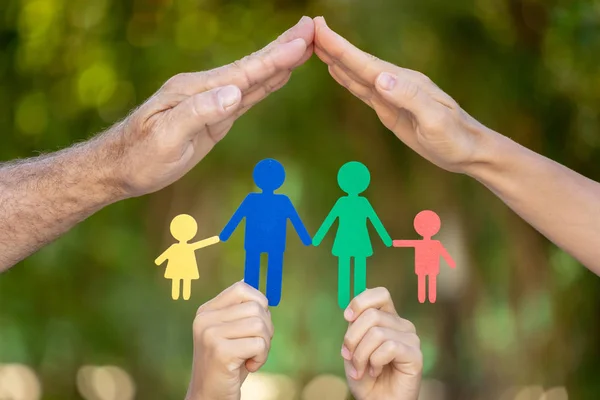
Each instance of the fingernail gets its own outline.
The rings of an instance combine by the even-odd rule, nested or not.
[[[369,373],[371,377],[375,377],[375,371],[373,367],[370,367],[369,369]]]
[[[396,78],[392,75],[386,72],[382,72],[377,79],[377,83],[382,89],[387,90],[387,91],[392,90],[396,83]]]
[[[241,94],[239,89],[235,86],[227,86],[219,90],[218,94],[218,98],[221,106],[226,109],[232,106],[238,102]]]
[[[349,372],[350,377],[354,379],[356,379],[358,378],[358,374],[355,368],[354,367],[350,367]]]
[[[352,357],[350,352],[348,348],[344,345],[343,345],[341,350],[341,354],[344,359],[347,360],[351,360]]]
[[[344,316],[347,321],[351,320],[354,314],[353,310],[350,308],[346,308],[346,310],[344,312]]]

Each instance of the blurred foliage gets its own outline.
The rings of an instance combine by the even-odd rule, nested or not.
[[[457,260],[458,270],[449,272],[443,264],[437,304],[418,305],[411,251],[385,248],[373,235],[375,255],[369,261],[369,286],[388,286],[402,316],[414,321],[422,338],[426,376],[443,381],[450,399],[492,399],[513,385],[566,386],[572,399],[596,399],[600,394],[600,323],[597,317],[600,304],[600,280],[529,227],[481,185],[469,178],[440,170],[414,154],[381,125],[373,112],[332,80],[321,62],[314,58],[295,72],[289,84],[242,117],[223,141],[188,176],[160,192],[107,207],[46,248],[0,276],[0,362],[20,362],[32,366],[42,378],[45,399],[78,399],[74,378],[81,364],[117,364],[133,375],[141,399],[178,399],[185,393],[191,366],[191,323],[198,306],[243,276],[243,252],[241,228],[229,242],[198,251],[201,280],[194,282],[191,302],[170,301],[170,286],[152,260],[171,243],[167,225],[177,213],[190,213],[200,221],[199,238],[217,234],[252,185],[251,173],[254,163],[269,156],[281,160],[289,172],[283,191],[289,194],[313,234],[341,192],[336,185],[336,171],[345,161],[360,160],[370,167],[373,179],[367,195],[393,238],[415,238],[411,220],[420,209],[438,210],[444,222],[440,236]],[[391,0],[369,1],[347,0],[3,0],[0,4],[0,125],[3,129],[0,160],[30,157],[84,140],[122,118],[177,72],[209,69],[236,60],[266,44],[304,15],[325,15],[330,25],[366,51],[402,66],[423,71],[482,123],[596,180],[600,180],[600,66],[600,2],[596,0]],[[336,259],[330,254],[331,234],[320,248],[304,248],[290,230],[284,277],[284,296],[281,306],[273,311],[276,333],[266,370],[290,375],[301,386],[320,373],[344,374],[339,349],[346,326],[336,304]]]

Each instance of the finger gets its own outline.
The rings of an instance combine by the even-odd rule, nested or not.
[[[280,43],[286,43],[299,38],[303,39],[306,43],[311,44],[313,43],[315,30],[314,27],[314,22],[311,17],[303,16],[298,22],[298,23],[283,33],[273,42],[266,47],[268,47]]]
[[[303,17],[296,25],[284,33],[277,39],[262,49],[231,64],[208,71],[178,74],[165,83],[163,90],[190,95],[228,84],[235,84],[244,93],[252,89],[254,85],[267,79],[279,72],[293,69],[309,58],[312,53],[312,45],[314,34],[314,23],[309,17]]]
[[[351,371],[351,376],[355,379],[361,379],[364,374],[370,358],[373,352],[386,341],[392,340],[401,341],[401,332],[389,328],[379,327],[375,326],[370,328],[363,339],[359,344],[354,353],[351,360],[354,371]]]
[[[223,291],[213,299],[200,307],[198,313],[206,312],[221,309],[237,304],[248,302],[255,302],[261,305],[264,309],[268,311],[268,300],[260,291],[241,281],[239,281]]]
[[[270,319],[264,319],[258,316],[253,316],[241,319],[224,323],[208,329],[217,329],[219,333],[219,336],[228,339],[237,339],[249,337],[262,337],[269,345],[273,334],[273,326]]]
[[[271,318],[271,314],[259,303],[255,301],[250,301],[239,304],[235,304],[226,308],[208,312],[207,317],[214,320],[219,323],[226,323],[253,317],[257,317],[263,319],[267,325],[272,327]]]
[[[314,52],[321,61],[328,65],[334,65],[335,63],[331,57],[327,52],[317,45],[314,45]]]
[[[375,87],[384,99],[397,107],[406,109],[412,113],[417,119],[420,125],[427,129],[429,127],[439,127],[442,121],[447,117],[449,110],[447,106],[434,99],[431,94],[418,83],[413,80],[407,78],[402,74],[394,74],[383,72],[377,78]]]
[[[374,327],[379,327],[393,329],[399,332],[403,332],[416,333],[415,327],[410,321],[403,319],[396,315],[372,308],[362,313],[349,327],[344,337],[344,344],[346,351],[341,351],[346,354],[345,359],[350,359],[356,350],[359,344],[363,339],[369,330]]]
[[[247,91],[255,85],[268,79],[279,72],[285,71],[289,71],[305,56],[308,46],[304,39],[299,38],[287,43],[278,44],[270,48],[258,52],[246,57],[241,60],[227,66],[211,71],[210,76],[207,82],[207,86],[219,86],[226,82],[230,82],[240,86],[241,91]]]
[[[359,49],[353,45],[347,40],[329,28],[322,17],[315,18],[315,27],[316,31],[315,40],[316,52],[318,56],[328,60],[328,64],[334,63],[345,69],[348,75],[368,86],[375,85],[375,82],[380,73],[385,72],[401,75],[405,78],[413,81],[424,86],[426,90],[434,94],[437,99],[444,104],[450,105],[454,103],[452,99],[440,89],[426,76],[420,72],[399,67],[391,63],[381,60],[374,56]]]
[[[315,18],[315,45],[319,50],[317,54],[320,58],[326,53],[329,57],[330,62],[339,63],[354,74],[365,83],[373,84],[378,73],[383,70],[392,71],[398,68],[394,65],[381,60],[359,49],[353,45],[347,40],[329,28],[322,16]]]
[[[355,80],[346,73],[343,69],[338,66],[334,64],[334,65],[328,67],[329,73],[334,79],[338,83],[352,93],[353,95],[361,100],[372,108],[374,107],[373,103],[373,99],[374,95],[379,97],[379,94],[371,88],[366,86]]]
[[[369,361],[371,371],[369,373],[372,377],[377,378],[382,372],[384,367],[392,363],[395,368],[403,373],[416,376],[421,374],[423,365],[422,353],[419,348],[400,341],[389,340],[379,346],[370,356]]]
[[[266,362],[268,355],[269,347],[266,341],[261,337],[249,337],[239,339],[225,340],[220,343],[221,348],[217,351],[224,356],[223,357],[226,363],[226,367],[231,371],[237,369],[241,365],[245,363],[247,368],[252,372],[254,372]],[[252,359],[251,363],[247,362]],[[248,367],[250,363],[250,369]]]
[[[291,74],[288,70],[271,77],[268,81],[261,85],[256,86],[251,92],[243,95],[241,105],[235,113],[226,120],[214,124],[211,128],[211,137],[216,141],[221,140],[231,127],[237,118],[238,118],[245,113],[257,103],[261,101],[271,93],[278,90],[282,87],[289,81]]]
[[[301,58],[292,68],[293,69],[297,68],[298,66],[302,65],[311,58],[314,52],[314,44],[310,43],[307,47],[304,54]]]
[[[344,316],[347,321],[352,322],[356,320],[362,313],[368,309],[373,308],[397,315],[390,293],[386,288],[379,287],[372,289],[368,289],[363,292],[352,300],[344,312]]]
[[[173,133],[168,137],[178,144],[191,139],[200,133],[206,131],[211,125],[224,120],[233,115],[240,105],[242,97],[239,88],[233,85],[229,85],[198,94],[189,97],[167,112],[170,123],[170,131]]]
[[[290,72],[286,70],[279,73],[273,76],[267,80],[259,84],[255,85],[251,91],[243,95],[241,109],[248,109],[255,104],[259,102],[275,91],[279,90],[282,87],[288,82],[291,76]]]

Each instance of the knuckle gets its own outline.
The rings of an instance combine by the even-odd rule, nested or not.
[[[369,291],[365,291],[351,301],[349,305],[349,308],[354,311],[355,315],[361,312],[366,306],[365,301],[362,299],[366,296],[363,296]]]
[[[423,367],[423,354],[419,351],[416,356],[414,362],[415,371],[416,373],[420,373],[422,371]]]
[[[430,131],[439,131],[443,130],[446,124],[446,119],[447,113],[444,111],[435,111],[431,110],[427,118],[421,122],[420,122],[425,130]]]
[[[201,337],[202,333],[203,333],[204,329],[203,319],[199,317],[196,317],[193,322],[192,326],[193,336],[194,338],[198,338]]]
[[[426,75],[421,72],[417,71],[415,71],[415,79],[423,83],[432,83],[432,80]]]
[[[415,334],[416,337],[416,327],[413,322],[412,322],[408,320],[403,320],[403,321],[406,326],[407,331],[408,331]]]
[[[228,344],[225,342],[219,342],[214,345],[213,349],[214,353],[216,359],[220,361],[225,361],[229,360],[230,356],[230,350]]]
[[[369,335],[371,340],[379,342],[384,340],[386,335],[383,329],[379,327],[374,327],[369,329]]]
[[[260,352],[264,352],[268,350],[268,344],[266,340],[264,338],[260,337],[256,337],[255,339],[254,337],[256,349]]]
[[[255,301],[253,301],[249,303],[250,313],[255,316],[263,315],[265,312],[264,308],[257,302]]]
[[[190,74],[188,73],[178,73],[167,80],[164,85],[164,88],[169,90],[172,89],[178,88],[185,85],[185,83],[188,79]]]
[[[355,337],[351,333],[347,333],[344,337],[344,344],[345,344],[347,348],[352,349],[357,345],[357,342]]]
[[[257,333],[257,332],[261,332],[265,329],[265,325],[263,321],[260,317],[254,316],[255,317],[250,317],[249,324],[251,331]]]
[[[364,312],[364,318],[366,319],[370,326],[374,326],[378,324],[381,321],[380,312],[372,307]]]
[[[390,340],[385,343],[384,344],[381,348],[385,350],[385,353],[390,353],[394,354],[398,352],[400,346],[399,345],[399,344],[392,340]]]
[[[414,99],[418,96],[420,89],[418,85],[412,81],[406,79],[402,79],[398,84],[398,90],[405,99],[409,101]]]
[[[233,294],[237,297],[241,297],[246,293],[248,289],[246,284],[242,281],[235,283],[233,287]]]
[[[204,346],[209,347],[217,347],[218,337],[215,327],[208,327],[201,332],[201,341]]]
[[[390,293],[388,289],[384,287],[378,287],[372,290],[376,291],[377,296],[383,300],[384,302],[388,303],[392,301],[392,298]]]
[[[413,340],[416,348],[419,349],[421,348],[421,341],[419,336],[415,334]]]
[[[366,363],[367,361],[367,357],[363,352],[359,350],[360,351],[355,352],[352,357],[352,361],[355,366],[355,367],[359,367]]]

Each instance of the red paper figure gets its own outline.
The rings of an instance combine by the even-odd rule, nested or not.
[[[421,240],[393,240],[393,247],[415,247],[415,272],[418,277],[418,298],[420,303],[424,303],[426,299],[426,277],[429,277],[429,299],[430,303],[436,303],[436,280],[439,273],[439,262],[440,256],[443,257],[451,268],[455,268],[455,263],[439,240],[431,240],[431,237],[438,233],[440,229],[441,223],[439,216],[434,212],[429,210],[425,210],[418,213],[414,220],[414,227],[417,233],[424,238]]]

